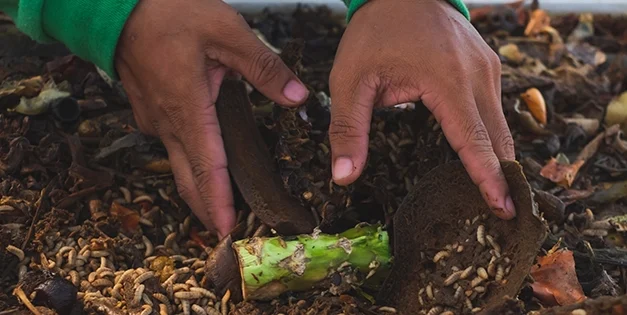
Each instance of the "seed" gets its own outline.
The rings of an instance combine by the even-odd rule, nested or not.
[[[470,266],[464,270],[460,276],[460,279],[465,279],[469,277],[472,272],[474,268],[473,266]]]
[[[126,187],[119,187],[119,189],[124,196],[124,201],[125,199],[126,203],[131,203],[132,200],[131,193]]]
[[[497,281],[501,281],[503,279],[504,275],[504,270],[503,266],[499,264],[497,268],[495,279]]]
[[[143,284],[141,284],[136,288],[135,293],[132,302],[133,305],[137,305],[140,303],[145,287]]]
[[[144,273],[137,277],[134,281],[135,284],[137,285],[142,283],[148,279],[154,276],[154,272],[150,271],[145,273]]]
[[[192,292],[199,292],[204,296],[210,299],[215,301],[217,299],[216,295],[212,292],[204,288],[200,287],[193,287],[189,289]]]
[[[475,291],[481,293],[485,292],[486,290],[486,288],[482,286],[478,286],[474,288]]]
[[[433,291],[431,283],[426,287],[426,292],[427,296],[429,299],[433,299],[434,297]]]
[[[447,251],[441,251],[437,253],[436,254],[433,259],[433,262],[436,263],[442,259],[443,258],[449,257],[450,253]]]
[[[448,286],[451,285],[459,280],[461,275],[464,272],[462,271],[458,271],[453,273],[443,282],[444,286]]]
[[[180,291],[174,293],[174,297],[182,300],[186,300],[199,299],[203,297],[203,295],[201,292],[193,291]]]
[[[196,304],[193,304],[191,307],[192,311],[199,315],[207,315],[207,312],[200,306]]]
[[[6,250],[16,256],[19,260],[19,261],[23,261],[25,257],[25,256],[24,252],[20,249],[12,245],[8,245],[6,248]]]
[[[149,227],[154,227],[153,223],[149,220],[143,217],[140,217],[139,219],[139,223]]]
[[[488,279],[488,274],[486,270],[482,267],[478,267],[480,268],[477,268],[477,275],[483,279],[486,280]]]
[[[459,245],[457,248],[457,253],[459,253],[463,252],[464,248],[464,247],[463,245]]]
[[[428,311],[427,315],[437,315],[441,313],[443,309],[441,306],[435,306]]]
[[[477,239],[479,243],[483,246],[487,245],[486,244],[485,235],[485,228],[483,225],[479,225],[479,226],[477,229]]]
[[[395,308],[386,306],[383,306],[379,308],[379,311],[383,312],[392,313],[397,313],[397,310]]]
[[[478,277],[474,278],[471,282],[471,287],[473,288],[477,286],[482,282],[483,282],[484,279],[480,277]]]
[[[468,219],[465,220],[465,225],[468,226],[472,225],[471,224],[471,221]]]

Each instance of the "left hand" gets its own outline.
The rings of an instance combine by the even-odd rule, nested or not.
[[[494,213],[503,220],[515,217],[515,210],[499,160],[514,160],[514,144],[502,110],[500,79],[501,66],[498,56],[484,41],[466,18],[445,0],[399,0],[395,1],[371,0],[355,13],[345,32],[337,52],[330,79],[330,89],[332,101],[330,135],[333,163],[333,180],[340,185],[347,185],[355,181],[363,171],[366,161],[372,111],[374,106],[391,106],[402,103],[421,100],[434,115],[452,148],[456,151],[473,181],[479,188],[485,200]]]

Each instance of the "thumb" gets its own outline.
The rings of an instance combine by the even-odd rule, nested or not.
[[[372,112],[377,94],[376,87],[368,85],[357,77],[350,75],[349,78],[345,78],[346,73],[337,75],[331,75],[329,84],[331,97],[333,103],[331,107],[331,118],[329,130],[329,137],[332,155],[332,173],[334,182],[340,185],[348,185],[354,182],[362,173],[367,160],[369,136]]]
[[[309,94],[308,90],[292,71],[284,64],[280,57],[259,40],[249,27],[243,28],[236,41],[231,40],[227,47],[227,51],[221,55],[220,62],[229,67],[235,70],[245,78],[258,90],[268,98],[279,104],[287,106],[295,106],[300,104],[306,100]]]

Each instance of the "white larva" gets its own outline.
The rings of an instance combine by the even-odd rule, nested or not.
[[[462,280],[467,278],[471,275],[474,268],[473,266],[470,266],[464,270],[463,271],[461,275],[460,274],[460,279],[462,279]]]
[[[477,241],[483,246],[487,245],[486,244],[485,235],[485,228],[483,225],[479,225],[477,229]]]
[[[141,285],[140,285],[136,288],[133,300],[132,301],[132,305],[138,305],[140,302],[142,298],[145,287],[142,283]]]
[[[427,312],[427,315],[438,315],[442,312],[443,308],[440,306],[436,306],[432,308]]]
[[[143,305],[142,308],[143,309],[141,313],[139,314],[142,315],[147,315],[151,314],[153,310],[152,306],[148,305]]]
[[[426,293],[428,298],[432,300],[434,297],[432,286],[430,283],[426,288]]]
[[[191,310],[195,313],[199,315],[207,315],[207,312],[200,306],[196,304],[194,304],[191,306]]]
[[[11,253],[17,257],[19,261],[23,261],[25,257],[25,256],[24,252],[20,249],[12,245],[8,245],[6,248],[6,251]]]
[[[504,270],[503,266],[499,264],[497,268],[496,274],[495,276],[495,280],[497,281],[501,281],[503,279],[504,275]]]
[[[487,271],[483,267],[479,267],[478,269],[477,267],[477,275],[483,279],[486,280],[488,279],[488,275]]]
[[[462,271],[457,271],[453,273],[450,276],[444,280],[444,286],[449,286],[453,284],[459,280],[461,275],[464,272]]]
[[[215,301],[217,299],[216,295],[212,292],[204,288],[200,287],[193,287],[189,289],[192,292],[199,292],[204,296],[210,299]]]
[[[136,285],[141,284],[148,279],[154,277],[154,272],[150,271],[148,272],[146,272],[140,275],[136,278],[135,278],[134,282]]]
[[[500,246],[494,239],[491,235],[486,235],[485,237],[489,244],[493,247],[495,251],[500,253],[501,252],[501,248]]]
[[[195,291],[179,291],[174,293],[174,297],[181,300],[188,300],[199,299],[203,297],[203,295],[201,292]]]
[[[131,193],[126,187],[119,187],[119,189],[123,195],[126,202],[127,203],[131,203],[132,200]]]
[[[433,258],[433,262],[436,263],[442,259],[450,256],[450,253],[447,251],[441,251],[437,253],[436,253]]]
[[[145,251],[145,257],[149,257],[153,254],[154,250],[154,248],[152,243],[145,235],[143,236],[142,237],[143,243],[144,243],[146,248]]]

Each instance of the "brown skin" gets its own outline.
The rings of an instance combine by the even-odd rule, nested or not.
[[[334,102],[330,132],[334,165],[334,180],[341,185],[347,185],[355,181],[363,171],[367,153],[368,132],[373,107],[422,100],[437,118],[452,146],[459,154],[474,182],[478,184],[492,209],[511,209],[495,211],[504,220],[514,216],[513,204],[507,206],[508,188],[497,159],[514,159],[512,139],[503,116],[500,101],[500,64],[498,58],[482,40],[467,20],[445,1],[397,0],[393,6],[382,0],[373,0],[360,9],[354,16],[342,40],[330,79],[331,95]],[[240,74],[265,95],[280,105],[293,107],[300,105],[308,93],[301,83],[279,58],[259,41],[244,20],[232,7],[220,0],[190,0],[186,1],[142,0],[129,18],[118,45],[116,68],[129,97],[137,121],[141,131],[161,138],[168,151],[179,193],[206,226],[216,230],[220,237],[227,235],[235,223],[235,211],[224,149],[216,113],[215,104],[222,79],[231,71]]]

